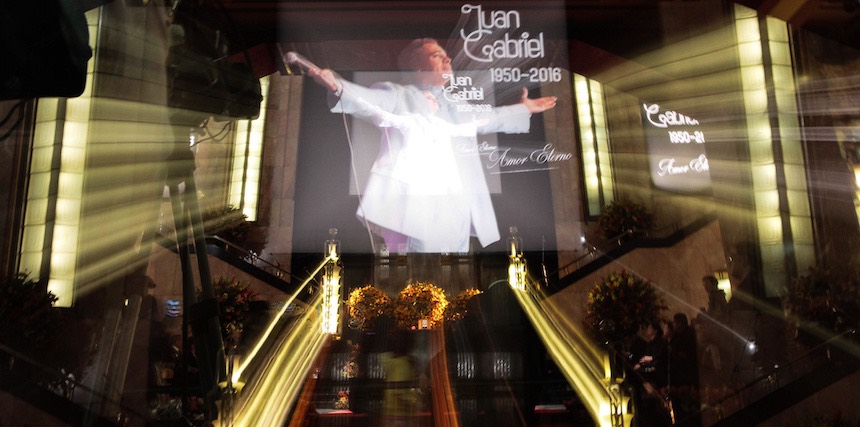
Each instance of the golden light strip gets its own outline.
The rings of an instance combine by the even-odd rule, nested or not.
[[[785,190],[792,234],[792,242],[796,271],[804,272],[816,262],[814,239],[807,185],[806,165],[800,133],[801,127],[797,113],[798,109],[796,94],[795,80],[787,22],[768,16],[766,20],[768,49],[770,53],[770,71],[773,78],[774,105],[779,131],[779,144],[781,149],[785,181]]]
[[[249,365],[258,355],[260,350],[284,315],[287,309],[293,302],[297,296],[326,264],[332,259],[330,257],[323,260],[318,266],[299,287],[289,298],[273,318],[262,335],[249,354],[244,357],[242,363],[239,368],[235,369],[231,380],[235,383],[241,380],[242,375]],[[308,310],[307,313],[313,312],[316,310]]]
[[[629,426],[633,415],[626,413],[628,398],[620,394],[614,395],[611,390],[612,380],[608,365],[608,356],[594,345],[588,337],[573,323],[568,320],[564,313],[538,291],[535,283],[529,277],[530,293],[513,292],[559,369],[576,392],[585,407],[600,427],[611,427],[620,425]]]
[[[773,137],[769,115],[768,92],[762,45],[762,36],[756,11],[739,5],[735,5],[735,30],[742,88],[744,108],[749,146],[756,219],[759,237],[758,241],[761,252],[762,275],[764,279],[766,288],[772,288],[783,281],[786,267],[784,259],[783,223],[780,213],[777,173],[773,149]]]
[[[263,149],[267,109],[266,108],[270,84],[269,77],[265,75],[260,81],[262,98],[259,116],[252,120],[237,120],[236,126],[233,164],[228,191],[228,204],[240,208],[250,221],[256,221],[260,188]]]
[[[576,104],[581,146],[582,171],[586,193],[588,213],[592,215],[598,214],[601,208],[599,195],[600,181],[598,162],[598,154],[595,148],[596,137],[593,130],[592,116],[590,109],[591,103],[588,79],[581,75],[574,73],[574,91],[576,98]]]
[[[264,362],[264,367],[256,377],[253,385],[242,390],[241,395],[233,409],[231,419],[221,420],[223,426],[265,426],[284,425],[292,407],[301,391],[303,383],[309,374],[314,362],[328,337],[320,332],[320,319],[316,312],[321,302],[319,294],[312,303],[311,308],[296,322],[296,326]]]
[[[84,175],[93,97],[95,57],[87,62],[84,91],[79,97],[64,99],[65,108],[60,110],[58,99],[42,99],[37,106],[37,125],[35,129],[33,155],[24,230],[24,238],[21,251],[20,269],[36,277],[44,275],[43,268],[47,267],[48,291],[57,296],[56,307],[72,307],[75,297],[75,280],[78,257]],[[100,9],[93,9],[85,14],[88,27],[89,45],[96,46]],[[52,176],[57,177],[55,199],[51,199],[49,182]],[[53,223],[49,224],[47,214],[49,208],[54,210]],[[47,264],[43,258],[50,244],[50,258]],[[52,237],[50,243],[44,240],[49,227]],[[58,126],[62,126],[61,140],[56,140]],[[53,148],[56,143],[61,147],[58,154]],[[58,163],[60,171],[54,170]],[[60,118],[61,110],[66,114]],[[59,154],[59,160],[53,157]],[[48,206],[53,201],[54,206]]]
[[[526,269],[526,264],[522,258],[522,254],[520,248],[521,240],[513,234],[509,239],[510,251],[509,257],[510,259],[510,263],[508,271],[508,278],[509,284],[514,290],[521,291],[525,291],[526,287],[526,278],[527,274]],[[515,233],[516,228],[512,227],[512,233]]]
[[[328,334],[338,334],[340,302],[340,277],[339,272],[340,268],[335,266],[329,266],[326,273],[323,277],[323,292],[321,332]]]
[[[326,249],[328,260],[326,264],[323,276],[323,285],[322,320],[321,329],[323,333],[332,334],[338,334],[339,325],[341,268],[337,263],[339,258],[339,243],[334,237],[336,234],[336,229],[331,229],[332,238],[326,242]]]
[[[576,99],[577,119],[581,143],[582,173],[586,192],[588,215],[599,215],[601,208],[601,195],[605,204],[614,198],[613,178],[610,166],[609,140],[607,128],[603,89],[601,83],[578,74],[574,74],[574,91]]]
[[[262,346],[269,340],[276,326],[280,323],[288,308],[320,270],[331,261],[332,257],[326,257],[290,297],[276,314],[248,355],[244,357],[240,366],[233,372],[231,380],[238,393],[235,401],[227,403],[222,399],[222,413],[216,425],[221,426],[244,426],[283,425],[289,415],[290,409],[301,391],[303,384],[328,335],[321,333],[321,320],[318,311],[322,302],[322,294],[318,293],[305,312],[294,324],[293,330],[267,354],[260,353]],[[253,360],[260,367],[251,379],[246,371]]]

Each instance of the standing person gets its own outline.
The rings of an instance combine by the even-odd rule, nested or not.
[[[726,292],[718,288],[718,281],[716,277],[708,275],[702,277],[702,285],[708,296],[708,306],[706,311],[707,315],[718,321],[723,320],[727,313],[727,305]]]
[[[702,310],[703,314],[699,316],[701,332],[702,332],[702,364],[706,369],[718,372],[723,369],[723,361],[722,340],[724,335],[722,332],[725,326],[721,323],[727,320],[728,308],[725,292],[718,288],[718,280],[713,276],[704,276],[702,279],[702,285],[708,296],[708,308]]]
[[[697,347],[696,332],[689,324],[687,316],[683,313],[676,313],[673,317],[673,333],[669,343],[669,393],[672,403],[676,424],[687,426],[697,426],[701,425],[699,413],[699,384]]]
[[[671,421],[664,397],[665,389],[668,382],[668,348],[666,340],[662,336],[662,328],[659,321],[652,321],[642,329],[641,337],[644,343],[641,356],[632,368],[638,376],[640,383],[637,392],[639,396],[638,402],[637,421],[638,426],[658,427],[671,425]]]
[[[382,425],[396,427],[412,425],[413,417],[418,407],[419,399],[414,357],[410,354],[411,348],[411,337],[408,332],[400,331],[391,337],[391,351],[384,354],[382,360],[384,371],[384,381]]]
[[[468,252],[470,236],[475,236],[483,247],[501,239],[477,146],[477,135],[487,133],[525,133],[529,131],[531,114],[543,112],[555,106],[556,97],[529,98],[525,87],[519,103],[476,113],[458,113],[468,104],[451,96],[452,87],[446,87],[453,75],[451,59],[435,39],[422,38],[413,41],[399,54],[398,63],[401,69],[413,72],[408,83],[381,82],[368,88],[339,78],[330,69],[312,70],[308,73],[322,86],[330,91],[331,112],[348,114],[380,126],[380,112],[413,120],[412,125],[383,126],[379,152],[372,168],[357,210],[357,216],[392,249],[404,244],[409,252]],[[414,120],[416,116],[431,117],[456,125],[463,124],[474,125],[474,131],[466,132],[469,127],[428,126],[431,122]],[[438,154],[416,158],[415,153],[426,153],[428,140],[439,149]],[[425,132],[438,132],[435,138],[419,137]],[[435,158],[435,165],[428,162]]]
[[[715,276],[703,276],[702,285],[708,296],[708,307],[702,309],[697,319],[698,328],[698,356],[700,371],[700,383],[702,394],[700,400],[702,405],[708,405],[712,403],[713,396],[721,396],[723,387],[729,385],[733,377],[728,361],[731,349],[727,347],[734,338],[726,330],[730,327],[724,323],[731,320],[725,292],[718,288],[718,282]],[[733,301],[738,299],[733,297]],[[716,394],[711,392],[716,390]]]
[[[676,313],[673,317],[673,330],[672,335],[669,341],[670,367],[670,377],[672,386],[683,386],[698,387],[697,349],[697,344],[696,333],[690,326],[687,316],[683,313]]]

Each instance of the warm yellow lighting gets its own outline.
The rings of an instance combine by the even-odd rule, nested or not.
[[[788,34],[788,30],[786,22],[780,19],[773,17],[769,16],[766,18],[767,28],[767,36],[769,41],[776,42],[782,42],[787,43],[789,40]]]
[[[766,190],[753,193],[757,210],[761,213],[769,212],[770,213],[774,213],[779,212],[779,193],[775,190]]]
[[[519,256],[512,256],[508,274],[509,276],[509,283],[512,288],[519,291],[524,291],[526,287],[525,279],[526,273],[525,264]]]
[[[750,144],[765,144],[772,149],[771,145],[772,131],[771,133],[770,121],[766,115],[756,115],[746,118],[747,124],[747,128],[750,141]],[[759,91],[752,91],[747,94],[751,97],[755,97],[759,98],[766,95]],[[757,158],[758,159],[750,159],[754,162],[771,161],[771,160],[765,160]],[[770,153],[768,158],[772,159],[772,153]]]
[[[764,71],[762,66],[754,66],[752,67],[743,67],[742,72],[744,80],[745,91],[744,96],[744,103],[746,114],[759,114],[768,112],[768,94],[764,87]],[[767,123],[769,129],[769,121]]]
[[[271,336],[275,329],[279,324],[286,313],[288,307],[291,307],[297,297],[307,286],[310,282],[328,263],[328,259],[324,259],[309,275],[290,297],[284,303],[281,308],[271,321],[257,342],[251,349],[251,350],[243,360],[241,365],[233,372],[233,381],[237,382],[253,360],[262,355],[260,353],[264,344]],[[319,298],[317,298],[317,306],[319,303]],[[311,312],[314,310],[309,310],[306,312]]]
[[[715,271],[714,275],[717,280],[717,285],[718,289],[723,290],[726,296],[726,301],[730,301],[732,297],[732,291],[731,284],[728,271],[725,270]]]
[[[578,74],[574,74],[574,89],[576,100],[577,121],[581,144],[582,171],[589,215],[596,215],[600,213],[601,205],[601,189],[604,201],[611,201],[613,197],[609,150],[609,144],[602,84]]]
[[[321,300],[319,296],[310,303],[310,308],[301,319],[297,320],[288,334],[259,365],[263,367],[261,372],[254,376],[254,381],[246,384],[234,373],[233,384],[244,384],[242,392],[233,406],[233,418],[216,420],[215,426],[231,427],[284,425],[289,414],[289,408],[294,405],[315,361],[324,345],[327,335],[319,333],[319,317],[315,315]],[[242,365],[248,364],[246,359]]]
[[[759,191],[776,190],[777,187],[775,165],[773,164],[765,164],[751,166],[754,190]]]
[[[757,40],[753,42],[744,43],[738,45],[739,58],[741,65],[749,66],[750,65],[761,65],[762,61],[762,51],[761,46]]]
[[[52,279],[49,280],[47,290],[58,298],[54,305],[57,307],[71,307],[74,299],[73,290],[73,279]]]
[[[593,132],[590,127],[588,128],[581,128],[580,132],[581,134],[581,138],[584,143],[584,146],[586,142],[590,146],[594,140],[594,136]],[[582,119],[581,117],[580,122],[581,124],[591,126],[591,119]]]
[[[54,238],[52,244],[54,252],[61,252],[72,253],[77,251],[78,237],[79,228],[75,225],[68,225],[58,224],[54,226]]]
[[[739,43],[752,42],[756,42],[760,41],[760,34],[757,16],[755,16],[755,11],[745,7],[738,6],[735,7],[736,21],[736,29],[737,39]]]
[[[599,412],[602,418],[603,417],[609,418],[612,413],[611,408],[611,406],[609,402],[601,402],[599,408]]]
[[[610,355],[607,353],[608,354],[604,354],[603,360],[604,376],[604,380],[607,381],[611,381],[613,378],[612,371],[612,367]]]
[[[322,317],[321,329],[323,334],[337,334],[339,327],[340,295],[340,276],[341,268],[334,264],[334,261],[330,261],[330,265],[327,265],[323,277],[323,288]]]
[[[257,220],[260,180],[260,172],[262,165],[262,157],[267,111],[266,106],[271,79],[267,76],[260,79],[262,99],[259,116],[252,120],[240,120],[236,122],[235,141],[232,158],[233,166],[231,170],[230,183],[228,187],[228,204],[239,207],[251,222]]]
[[[51,258],[51,264],[52,276],[58,279],[71,280],[74,278],[75,266],[75,252],[63,253],[64,252],[53,251]]]
[[[508,273],[508,280],[511,287],[516,290],[520,291],[524,291],[526,287],[526,267],[525,262],[522,257],[521,246],[522,248],[522,239],[517,235],[518,231],[517,227],[509,227],[510,236],[508,239],[510,263]]]
[[[336,238],[337,234],[337,228],[329,228],[330,239],[326,241],[325,246],[326,263],[323,276],[323,300],[321,306],[322,332],[326,334],[339,334],[340,294],[341,268],[338,264],[339,258],[339,242]]]
[[[854,167],[855,183],[857,190],[860,191],[860,165],[855,165]]]
[[[519,303],[546,347],[550,355],[597,425],[611,427],[630,426],[632,415],[626,415],[626,397],[621,389],[614,382],[606,380],[608,358],[604,352],[597,348],[577,324],[569,319],[569,312],[560,308],[543,295],[532,295],[532,293],[542,294],[536,286],[528,286],[529,292],[513,292]],[[526,281],[532,280],[526,275]],[[617,386],[612,389],[611,384]]]

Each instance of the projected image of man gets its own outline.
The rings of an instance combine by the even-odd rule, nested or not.
[[[449,56],[435,39],[415,39],[398,56],[398,67],[409,72],[406,83],[382,82],[366,87],[340,78],[327,69],[308,72],[317,82],[330,91],[331,112],[349,114],[381,128],[379,150],[362,193],[357,215],[392,251],[455,253],[468,253],[470,237],[474,236],[483,248],[499,240],[500,236],[477,144],[477,135],[489,133],[525,133],[529,131],[531,114],[543,112],[555,106],[557,97],[529,98],[525,87],[518,103],[477,112],[463,107],[466,102],[451,96],[451,87],[446,85],[454,76]]]

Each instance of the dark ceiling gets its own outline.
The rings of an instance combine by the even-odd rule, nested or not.
[[[286,49],[299,51],[325,66],[337,68],[339,58],[348,57],[355,62],[356,50],[367,50],[366,59],[379,65],[386,60],[373,52],[381,43],[408,40],[417,37],[449,38],[458,18],[457,11],[464,1],[398,1],[226,0],[220,0],[241,35],[243,44],[254,51],[256,62],[267,62],[263,57],[276,52],[275,43],[279,43]],[[476,3],[485,5],[487,9],[530,10],[534,13],[553,14],[546,19],[557,19],[558,13],[565,13],[567,21],[567,39],[580,41],[617,55],[629,58],[659,44],[662,37],[661,22],[674,8],[698,1],[689,0],[497,0]],[[860,0],[742,0],[741,4],[789,22],[793,27],[810,31],[860,50]],[[726,8],[731,4],[717,0],[699,0],[711,3],[718,2]],[[269,62],[261,68],[279,66]],[[325,52],[319,52],[321,46],[325,46]]]

